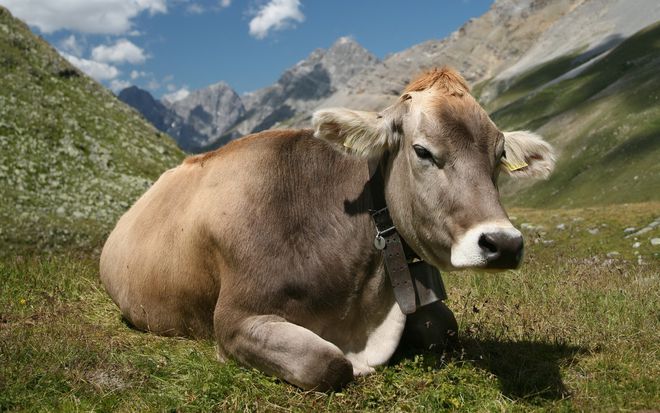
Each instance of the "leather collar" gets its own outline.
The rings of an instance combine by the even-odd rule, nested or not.
[[[382,251],[385,269],[393,288],[396,301],[404,314],[414,313],[418,308],[447,298],[446,291],[439,271],[434,267],[419,258],[400,236],[394,225],[388,210],[385,197],[385,184],[382,169],[387,163],[388,157],[386,153],[381,159],[369,161],[369,170],[370,178],[367,188],[369,189],[372,207],[370,213],[376,229],[374,240],[374,248]]]

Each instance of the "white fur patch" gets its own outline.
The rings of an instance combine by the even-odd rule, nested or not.
[[[396,301],[385,318],[369,335],[365,348],[361,351],[357,353],[348,352],[344,355],[353,363],[354,375],[366,375],[374,372],[374,367],[387,363],[399,344],[405,325],[406,317],[401,311]]]
[[[458,268],[483,267],[487,262],[487,253],[479,244],[479,240],[482,234],[496,232],[508,234],[511,237],[522,237],[520,231],[515,228],[507,221],[494,221],[479,224],[468,230],[451,248],[451,263],[453,267]]]

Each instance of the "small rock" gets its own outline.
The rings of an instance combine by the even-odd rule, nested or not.
[[[522,223],[520,226],[521,229],[527,229],[531,230],[535,228],[531,223]]]
[[[650,241],[650,242],[652,246],[656,246],[660,245],[660,238],[652,238]]]
[[[591,228],[589,229],[586,230],[592,235],[595,235],[599,233],[599,229],[597,228]]]
[[[639,236],[651,231],[653,228],[649,226],[648,226],[641,229],[633,234],[631,235]]]
[[[623,232],[627,234],[632,233],[636,231],[636,228],[634,227],[629,227],[625,228]]]
[[[609,258],[613,258],[618,256],[621,254],[617,251],[612,251],[610,252],[609,252],[605,255]]]
[[[641,245],[641,243],[640,242],[636,242],[632,244],[632,248],[635,248],[636,249],[640,247]]]
[[[566,227],[567,226],[563,223],[561,223],[556,226],[556,229],[560,230],[564,230]]]
[[[551,245],[555,243],[555,241],[553,240],[544,240],[541,242],[545,245]]]
[[[56,213],[61,216],[65,214],[65,208],[62,206],[61,206],[57,208]]]

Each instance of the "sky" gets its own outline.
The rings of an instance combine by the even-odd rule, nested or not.
[[[154,96],[176,100],[195,90],[223,80],[241,94],[273,84],[282,72],[304,58],[317,48],[329,48],[339,37],[349,36],[380,58],[430,39],[445,38],[472,17],[478,17],[490,8],[493,0],[207,0],[0,0],[14,15],[27,22],[34,32],[42,36],[73,64],[116,92],[133,84],[150,91]]]

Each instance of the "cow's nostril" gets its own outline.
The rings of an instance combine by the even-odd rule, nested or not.
[[[479,246],[485,255],[488,268],[516,268],[521,261],[523,248],[523,239],[519,234],[515,234],[508,231],[498,231],[494,232],[482,233],[478,242]]]
[[[479,239],[478,243],[481,248],[493,254],[497,253],[498,251],[497,245],[495,243],[488,235],[489,234],[482,234]]]

